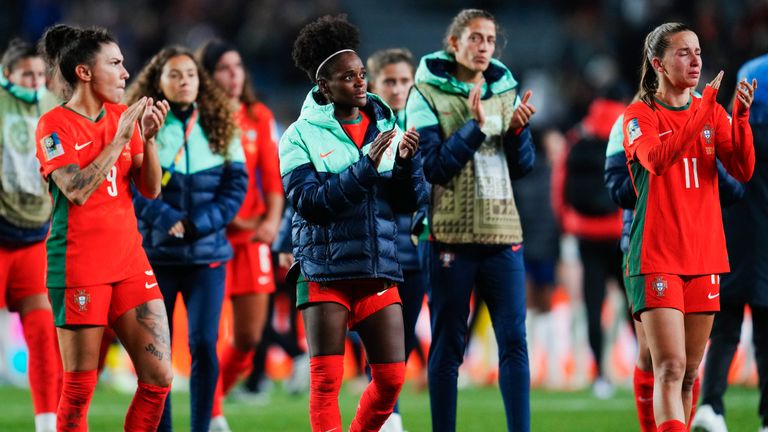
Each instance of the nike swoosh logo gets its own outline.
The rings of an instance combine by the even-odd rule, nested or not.
[[[78,151],[86,147],[92,143],[94,141],[89,141],[83,144],[80,144],[76,143],[75,146],[75,150],[79,150]]]
[[[377,292],[378,297],[379,296],[381,296],[389,290],[387,289],[384,290],[379,292]]]
[[[720,293],[717,293],[713,295],[712,293],[708,293],[707,297],[711,300],[711,299],[715,299],[715,298],[719,297]]]
[[[516,245],[512,245],[511,249],[512,249],[513,252],[515,252],[519,251],[522,247],[522,245],[520,244]]]
[[[645,403],[653,401],[653,398],[651,397],[647,398],[638,396],[637,399],[639,402],[644,403]]]
[[[673,132],[672,130],[668,130],[668,131],[663,132],[659,134],[659,137],[669,134]]]
[[[335,150],[336,149],[332,150],[326,153],[320,153],[320,158],[325,158],[335,151]]]
[[[154,270],[148,270],[143,273],[148,276],[152,276],[154,274],[153,271]]]
[[[338,430],[338,428],[333,428],[331,429],[330,429],[327,431],[324,432],[333,432]]]
[[[158,285],[158,283],[153,283],[151,284],[147,282],[145,282],[145,287],[146,289],[150,289]]]

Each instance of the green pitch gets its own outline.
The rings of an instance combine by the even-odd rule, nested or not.
[[[629,390],[620,390],[614,398],[609,400],[596,400],[589,391],[567,392],[533,391],[531,398],[532,426],[533,432],[568,431],[638,431],[632,395]],[[276,386],[269,400],[251,403],[227,401],[224,408],[230,425],[235,432],[255,431],[266,432],[309,431],[307,396],[291,397]],[[505,430],[504,414],[498,388],[474,388],[459,391],[458,432],[488,432]],[[107,388],[99,387],[90,408],[89,423],[91,432],[121,431],[125,413],[132,397]],[[0,386],[0,432],[34,431],[30,394],[25,390]],[[736,387],[729,389],[726,399],[728,414],[727,421],[730,432],[751,432],[758,430],[757,406],[758,390]],[[429,401],[426,392],[415,394],[407,383],[401,398],[401,411],[406,429],[411,432],[430,431]],[[174,393],[173,398],[174,429],[180,431],[189,430],[189,399],[186,393]],[[343,420],[347,426],[354,413],[358,395],[343,388],[340,400]]]

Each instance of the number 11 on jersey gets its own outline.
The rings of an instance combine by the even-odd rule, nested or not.
[[[685,183],[686,189],[691,189],[691,173],[692,173],[694,188],[699,188],[699,183],[697,171],[697,158],[690,158],[690,165],[689,162],[689,158],[683,158],[684,167],[685,175]]]
[[[118,195],[118,191],[116,183],[117,175],[117,168],[114,164],[108,173],[107,172],[106,180],[110,183],[107,187],[107,191],[109,195],[115,197]]]

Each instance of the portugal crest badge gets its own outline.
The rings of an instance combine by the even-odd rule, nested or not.
[[[712,140],[714,133],[712,127],[708,124],[706,124],[703,129],[702,134],[706,142],[706,144],[710,145],[712,144]]]
[[[91,300],[90,295],[85,289],[78,289],[74,295],[74,301],[78,308],[78,312],[83,312],[87,311],[88,304]]]
[[[661,276],[658,276],[653,280],[652,285],[657,297],[663,297],[667,288],[667,281],[662,278]]]

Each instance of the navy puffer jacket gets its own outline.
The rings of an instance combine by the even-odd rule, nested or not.
[[[399,128],[390,148],[385,153],[377,169],[367,154],[374,139],[381,132],[396,128],[396,119],[389,107],[375,95],[368,93],[368,104],[362,109],[371,120],[364,139],[365,144],[360,150],[350,139],[334,116],[333,104],[323,102],[314,88],[307,96],[299,119],[287,129],[280,142],[280,161],[284,187],[288,201],[295,211],[292,222],[293,253],[303,275],[309,280],[322,282],[326,281],[371,278],[382,278],[401,283],[402,275],[397,253],[397,227],[395,212],[413,213],[426,198],[426,185],[423,178],[420,151],[409,160],[401,160],[397,154],[397,147],[404,133]]]

